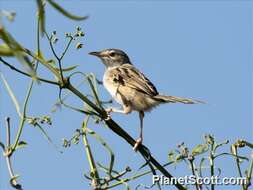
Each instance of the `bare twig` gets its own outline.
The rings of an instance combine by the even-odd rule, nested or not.
[[[68,41],[67,45],[62,53],[62,54],[59,59],[61,61],[65,55],[70,46],[70,45],[74,39],[71,35],[69,38],[69,43]],[[61,64],[59,64],[60,68],[61,70]]]
[[[11,156],[12,154],[10,146],[11,146],[10,143],[10,137],[11,139],[10,132],[10,119],[8,116],[6,119],[6,146],[7,146],[5,150],[5,154],[6,158],[7,166],[10,177],[11,177],[10,182],[13,187],[20,190],[22,189],[22,187],[17,181],[17,177],[14,173],[11,160]]]

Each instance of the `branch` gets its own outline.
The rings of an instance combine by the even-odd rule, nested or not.
[[[4,60],[3,61],[2,57],[0,57],[0,61],[5,65],[9,67],[10,69],[15,71],[25,76],[32,78],[32,75],[29,74],[18,69]],[[39,81],[55,85],[59,85],[58,82],[53,81],[45,79],[38,77],[37,76],[37,80],[39,80]]]
[[[100,118],[103,119],[107,126],[116,134],[121,137],[129,144],[133,147],[134,147],[135,143],[136,143],[134,139],[124,130],[113,120],[110,117],[109,119],[106,112],[102,107],[102,109],[98,107],[84,95],[73,86],[71,84],[69,80],[67,79],[68,80],[63,80],[65,84],[63,84],[62,88],[65,88],[72,92],[84,102],[87,104],[98,113]],[[148,149],[148,148],[141,144],[138,148],[138,150],[145,160],[147,160],[152,164],[165,176],[171,179],[173,177],[157,160],[153,157]],[[181,185],[182,184],[176,183],[175,186],[180,190],[186,190],[186,188]],[[58,83],[52,83],[52,84],[60,86],[60,84]],[[26,75],[30,77],[32,76],[28,75]],[[1,62],[3,60],[1,59],[0,59]]]

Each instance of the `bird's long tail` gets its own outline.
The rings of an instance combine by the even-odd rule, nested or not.
[[[171,96],[161,95],[160,94],[153,97],[156,100],[160,101],[162,103],[178,103],[191,104],[204,103],[203,101],[195,100],[187,98],[183,98],[174,96]]]

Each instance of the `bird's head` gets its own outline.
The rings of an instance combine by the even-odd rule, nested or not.
[[[121,50],[117,49],[106,49],[101,51],[95,52],[91,52],[88,54],[93,55],[99,57],[103,63],[104,63],[106,67],[112,67],[119,66],[123,64],[131,64],[129,58],[125,52]]]

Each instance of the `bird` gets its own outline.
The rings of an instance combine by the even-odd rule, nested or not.
[[[93,51],[88,54],[95,56],[99,58],[105,66],[105,71],[103,77],[103,84],[104,86],[113,98],[117,102],[123,107],[121,108],[116,108],[112,107],[105,109],[109,116],[111,112],[115,112],[124,114],[128,114],[136,110],[139,114],[140,124],[140,128],[139,137],[136,142],[133,148],[136,152],[140,144],[143,142],[143,121],[145,112],[149,112],[158,105],[166,103],[178,103],[189,104],[204,103],[201,101],[187,98],[183,98],[175,96],[169,96],[160,94],[154,84],[140,71],[131,63],[130,59],[127,54],[123,51],[119,49],[110,48],[99,51]]]

